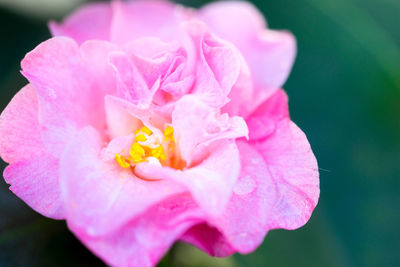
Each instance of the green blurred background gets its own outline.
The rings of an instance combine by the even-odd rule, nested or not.
[[[227,259],[217,260],[187,246],[180,244],[161,262],[160,266],[349,266],[400,266],[400,129],[400,0],[266,0],[252,2],[266,15],[270,27],[274,29],[287,29],[293,32],[298,42],[298,56],[292,73],[285,87],[290,99],[290,109],[292,118],[307,135],[319,162],[321,186],[321,198],[307,226],[295,231],[276,230],[269,233],[263,244],[252,255],[236,255]],[[85,249],[66,228],[65,223],[49,220],[35,213],[9,191],[6,182],[0,180],[0,266],[102,266],[102,262]],[[59,19],[72,10],[79,1],[57,0],[61,3],[49,6],[36,0],[0,0],[0,110],[4,108],[12,97],[27,81],[19,74],[19,63],[23,56],[40,42],[50,37],[46,24],[48,19]],[[197,7],[208,1],[189,1],[179,0],[184,4]],[[2,169],[6,166],[1,162]]]

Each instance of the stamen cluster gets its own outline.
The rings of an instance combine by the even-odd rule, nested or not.
[[[120,167],[125,168],[133,167],[139,163],[149,161],[155,161],[155,160],[159,163],[166,161],[167,155],[165,152],[165,147],[169,151],[173,150],[175,143],[174,134],[173,136],[174,130],[171,126],[167,126],[164,131],[164,136],[162,137],[158,136],[151,131],[148,127],[144,126],[135,132],[135,138],[133,143],[130,149],[128,156],[124,156],[123,153],[117,153],[115,157],[116,161]]]

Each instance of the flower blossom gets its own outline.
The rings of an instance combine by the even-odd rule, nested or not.
[[[290,119],[285,92],[281,88],[290,72],[296,53],[295,38],[288,32],[268,30],[263,16],[251,5],[244,2],[216,2],[195,10],[163,1],[112,2],[86,5],[60,23],[50,22],[50,28],[54,37],[40,44],[21,61],[22,73],[30,82],[16,94],[0,116],[0,156],[9,164],[3,175],[13,192],[35,210],[45,216],[66,221],[68,228],[95,254],[112,266],[154,266],[176,240],[187,242],[214,256],[224,257],[236,253],[250,253],[260,245],[270,229],[297,229],[308,221],[319,197],[319,183],[317,163],[306,137]]]

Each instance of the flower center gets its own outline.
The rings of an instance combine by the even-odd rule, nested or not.
[[[174,158],[176,157],[175,148],[174,130],[171,126],[167,126],[164,131],[164,135],[160,136],[153,133],[148,127],[144,126],[135,132],[135,138],[133,143],[130,149],[128,156],[124,155],[121,153],[116,154],[115,159],[119,166],[123,168],[128,168],[133,167],[142,162],[148,162],[157,164],[162,165],[170,165],[175,161]]]

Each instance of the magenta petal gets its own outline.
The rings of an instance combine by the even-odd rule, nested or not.
[[[80,44],[87,40],[93,39],[102,40],[110,40],[110,34],[112,18],[112,13],[111,6],[106,3],[97,3],[93,4],[89,4],[81,8],[63,21],[61,24],[54,22],[49,22],[49,27],[53,36],[66,36],[74,39],[78,43]]]
[[[268,30],[266,28],[266,24],[262,16],[254,6],[246,2],[236,1],[223,1],[210,4],[206,6],[199,11],[199,17],[206,22],[217,35],[235,44],[242,53],[251,71],[254,83],[259,89],[260,96],[254,95],[256,100],[260,97],[266,98],[270,94],[278,88],[282,87],[289,74],[293,64],[296,52],[296,45],[294,37],[290,33]]]
[[[208,225],[207,223],[201,223],[192,227],[180,237],[180,241],[181,240],[194,246],[202,250],[212,256],[221,257],[226,257],[231,255],[235,253],[236,251],[229,243],[223,234],[217,229]]]
[[[112,266],[143,267],[148,267],[155,266],[164,254],[180,236],[192,226],[200,222],[204,215],[197,207],[188,194],[182,194],[168,199],[156,205],[149,209],[139,217],[133,220],[114,232],[98,238],[80,234],[73,226],[69,225],[70,229],[97,255],[101,258],[108,264]]]
[[[259,140],[267,137],[272,134],[276,131],[277,123],[284,119],[289,119],[288,100],[286,93],[282,90],[279,90],[274,94],[265,102],[254,111],[246,120],[250,132],[249,133],[250,140]]]
[[[67,148],[60,162],[60,174],[62,194],[65,201],[65,207],[68,224],[75,229],[75,232],[81,235],[97,236],[112,232],[128,221],[133,219],[139,214],[146,211],[149,207],[170,196],[184,191],[183,187],[176,183],[166,180],[154,182],[145,181],[134,176],[130,169],[123,169],[114,161],[105,163],[102,159],[101,152],[104,142],[97,131],[89,127],[84,129],[74,137],[74,141]]]
[[[32,208],[43,215],[55,219],[64,219],[64,210],[61,198],[58,176],[58,160],[49,155],[42,155],[30,159],[11,164],[4,170],[4,178],[7,183],[11,185],[10,190],[27,203]]]

